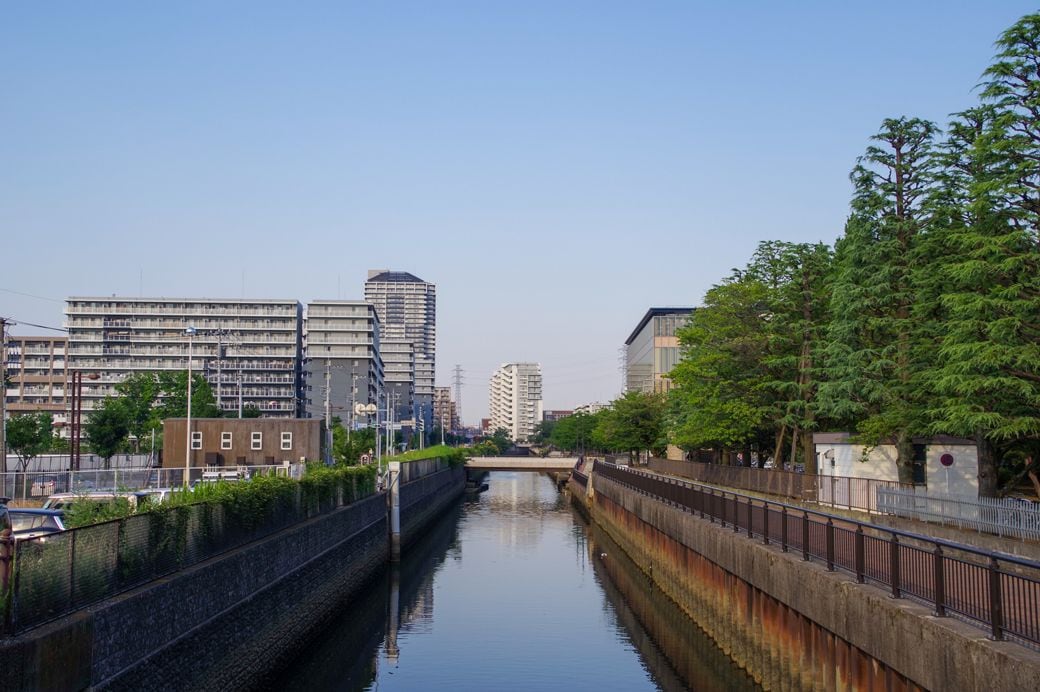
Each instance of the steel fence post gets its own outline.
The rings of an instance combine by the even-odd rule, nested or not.
[[[782,552],[788,552],[788,529],[786,505],[783,505],[781,509],[781,542]]]
[[[988,570],[989,574],[990,608],[991,632],[993,639],[999,641],[1003,639],[1003,604],[999,565],[996,557],[991,555]]]
[[[810,559],[809,550],[809,518],[808,511],[803,511],[803,517],[802,538],[803,560],[807,561]]]
[[[753,502],[749,496],[747,503],[747,534],[749,538],[753,538]]]
[[[832,519],[828,516],[826,527],[826,542],[827,564],[827,569],[830,571],[834,571],[834,564],[835,560],[834,555],[834,525]]]
[[[936,615],[940,617],[945,617],[946,613],[945,600],[944,554],[941,546],[937,544],[933,552],[933,561],[934,597],[936,609]]]
[[[769,528],[770,524],[769,519],[769,510],[768,501],[763,500],[762,510],[763,522],[763,542],[766,546],[770,543]]]
[[[865,580],[865,540],[862,525],[857,524],[857,529],[855,535],[855,569],[857,582],[862,584]]]
[[[892,593],[893,598],[901,598],[900,577],[900,560],[899,549],[900,545],[897,535],[893,535],[890,542],[890,574]]]

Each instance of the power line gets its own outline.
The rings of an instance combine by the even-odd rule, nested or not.
[[[48,326],[22,321],[7,317],[0,317],[0,319],[9,325],[21,325],[35,327],[37,328],[67,333],[69,329]]]
[[[4,292],[16,295],[38,299],[52,302],[63,303],[66,301],[37,295],[13,290],[4,288],[0,288],[0,292]]]

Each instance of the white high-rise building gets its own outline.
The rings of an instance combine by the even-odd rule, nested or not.
[[[398,398],[396,403],[399,409],[414,411],[425,420],[426,430],[432,429],[436,342],[436,286],[409,273],[389,270],[370,270],[365,285],[365,297],[375,308],[380,320],[383,343],[405,341],[411,343],[414,374],[413,401],[406,404]]]
[[[525,442],[535,433],[535,427],[541,422],[543,411],[541,366],[537,363],[505,363],[499,367],[491,377],[490,386],[490,418],[492,431],[503,428],[509,431],[511,439],[517,442]]]

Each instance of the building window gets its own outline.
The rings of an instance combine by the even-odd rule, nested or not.
[[[221,432],[221,450],[232,450],[232,432]]]
[[[281,432],[281,450],[292,450],[292,432]]]
[[[202,449],[202,432],[191,432],[191,449],[196,450]]]
[[[263,435],[262,432],[251,432],[251,450],[262,450],[262,439]]]

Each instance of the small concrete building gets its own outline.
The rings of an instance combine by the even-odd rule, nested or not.
[[[930,438],[914,438],[915,483],[927,483],[930,492],[963,496],[978,496],[978,461],[977,448],[973,440],[944,436]],[[871,448],[851,442],[852,434],[845,432],[832,433],[815,433],[813,438],[820,475],[837,476],[893,481],[898,481],[897,452],[895,444],[881,444]]]
[[[190,467],[254,465],[274,465],[288,462],[321,460],[320,435],[320,421],[316,419],[283,419],[261,418],[246,419],[228,418],[191,418],[192,437],[190,459]],[[164,431],[163,468],[183,468],[185,464],[186,418],[171,418],[163,421]]]

